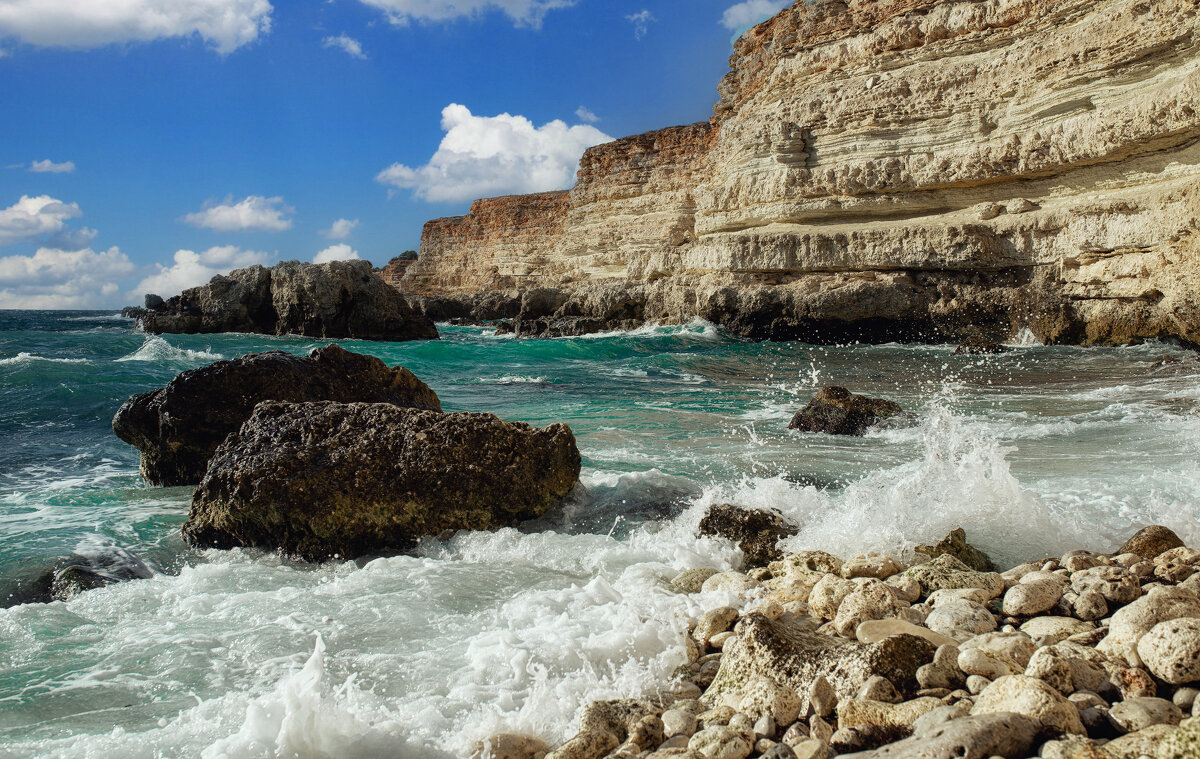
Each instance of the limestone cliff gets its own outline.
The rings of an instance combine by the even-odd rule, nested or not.
[[[1200,3],[1188,0],[823,0],[797,3],[738,39],[711,122],[649,133],[590,149],[571,192],[476,202],[468,216],[428,223],[419,260],[401,280],[405,293],[426,296],[433,309],[489,316],[477,294],[553,288],[563,293],[518,301],[529,332],[580,331],[641,320],[679,321],[700,315],[751,337],[789,339],[935,339],[978,333],[1002,336],[1027,326],[1047,342],[1124,342],[1150,336],[1173,336],[1200,343]]]

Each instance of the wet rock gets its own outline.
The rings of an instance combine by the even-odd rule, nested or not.
[[[967,541],[965,531],[961,528],[956,528],[938,543],[932,546],[921,545],[916,548],[916,552],[935,558],[944,555],[950,555],[957,559],[970,568],[982,572],[994,572],[997,568],[987,554],[971,545]]]
[[[690,594],[700,592],[705,581],[719,572],[712,568],[696,568],[683,571],[674,577],[671,581],[672,586],[680,592]]]
[[[869,398],[853,394],[841,387],[829,386],[820,389],[809,403],[794,416],[789,425],[789,429],[797,429],[807,432],[818,432],[838,435],[861,436],[870,428],[883,419],[901,414],[902,410],[898,404],[886,400]]]
[[[1179,725],[1183,718],[1181,710],[1171,702],[1164,699],[1152,697],[1144,697],[1124,700],[1112,705],[1109,711],[1109,720],[1121,733],[1132,733],[1154,725]]]
[[[1136,668],[1142,664],[1137,648],[1139,640],[1159,623],[1185,617],[1200,617],[1200,597],[1186,589],[1175,587],[1154,587],[1144,596],[1117,611],[1110,619],[1109,634],[1097,645],[1097,649],[1115,661],[1123,660]]]
[[[963,599],[953,599],[941,604],[930,613],[925,621],[926,626],[931,630],[959,641],[963,641],[980,634],[997,630],[997,619],[982,605]]]
[[[1200,755],[1200,718],[1193,717],[1182,722],[1178,728],[1159,742],[1158,749],[1155,759],[1194,759]]]
[[[882,619],[861,622],[856,629],[855,636],[862,643],[874,643],[892,635],[905,634],[913,635],[924,638],[937,646],[957,643],[954,639],[923,627],[901,619]]]
[[[930,562],[911,567],[904,571],[906,575],[918,581],[921,585],[923,594],[927,596],[935,591],[943,589],[981,589],[987,591],[989,599],[996,597],[1005,591],[1005,580],[998,573],[973,570],[961,561],[948,554],[934,558]]]
[[[1005,593],[1003,601],[1003,613],[1012,616],[1032,616],[1052,609],[1063,596],[1063,587],[1061,582],[1047,578],[1029,581],[1023,580]]]
[[[421,537],[459,529],[492,529],[539,516],[563,500],[578,481],[581,459],[570,429],[558,423],[541,430],[519,423],[507,423],[490,414],[444,414],[379,403],[263,403],[259,404],[246,424],[218,448],[194,497],[183,535],[192,545],[208,547],[256,546],[282,550],[314,561],[336,556],[347,558],[408,547]]]
[[[160,309],[146,311],[139,317],[147,333],[210,333],[243,332],[278,335],[294,334],[320,338],[344,338],[397,341],[438,338],[431,319],[413,310],[402,295],[373,273],[370,262],[356,260],[317,264],[287,261],[270,268],[254,266],[214,277],[208,284],[190,289],[166,301]]]
[[[472,759],[543,759],[549,750],[549,746],[542,740],[534,736],[518,734],[497,734],[477,743],[472,753]]]
[[[725,591],[741,594],[760,586],[759,582],[741,572],[723,572],[712,575],[704,581],[701,587],[702,592]]]
[[[162,388],[130,397],[120,408],[111,423],[117,436],[141,450],[141,473],[150,484],[173,486],[199,483],[218,445],[242,426],[259,402],[267,400],[298,402],[323,401],[385,403],[440,412],[440,400],[432,390],[404,367],[388,368],[380,359],[350,352],[336,345],[327,345],[301,357],[279,351],[253,354],[181,373]]]
[[[544,759],[600,759],[618,747],[621,742],[614,734],[601,730],[594,730],[581,732],[548,754]]]
[[[1150,525],[1138,531],[1116,551],[1117,555],[1132,553],[1137,554],[1147,559],[1153,559],[1162,553],[1173,548],[1184,546],[1183,541],[1169,528],[1159,525]]]
[[[1009,712],[1028,716],[1038,721],[1047,728],[1062,733],[1084,734],[1085,730],[1080,720],[1078,710],[1065,697],[1041,680],[1021,675],[1012,675],[997,679],[979,695],[971,711],[972,715],[992,714]]]
[[[705,612],[697,623],[693,635],[698,642],[707,643],[714,635],[728,631],[737,619],[739,614],[738,609],[731,607],[720,607]]]
[[[1160,623],[1155,626],[1138,641],[1137,648],[1138,656],[1153,675],[1170,684],[1179,685],[1200,681],[1200,618],[1181,618]]]
[[[817,550],[808,550],[790,554],[769,566],[776,576],[797,572],[806,573],[824,573],[840,574],[844,563],[841,559],[826,552]]]
[[[599,731],[608,732],[616,736],[619,742],[625,742],[633,731],[648,717],[657,720],[662,708],[650,701],[631,699],[618,699],[603,701],[594,701],[585,706],[580,717],[580,732]],[[663,728],[659,722],[659,732]]]
[[[796,534],[797,529],[776,513],[755,509],[746,509],[726,504],[711,506],[699,524],[700,536],[719,536],[737,543],[744,555],[747,568],[765,566],[783,556],[777,545],[778,541]]]
[[[1008,713],[965,716],[935,725],[927,732],[921,732],[910,738],[886,745],[872,751],[842,755],[841,759],[989,759],[994,756],[1011,757],[1024,757],[1029,755],[1040,728],[1039,722],[1020,714]]]
[[[911,692],[916,689],[915,671],[932,658],[934,647],[928,641],[909,635],[894,636],[873,644],[840,641],[752,613],[743,617],[737,626],[738,637],[727,645],[717,676],[704,697],[705,703],[714,704],[726,693],[737,693],[755,678],[764,677],[790,687],[806,701],[802,708],[806,710],[811,685],[820,677],[825,677],[840,698],[852,698],[872,674],[885,677],[903,692]]]

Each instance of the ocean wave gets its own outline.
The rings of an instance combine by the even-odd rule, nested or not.
[[[498,377],[488,377],[478,378],[473,381],[477,384],[513,385],[524,384],[552,384],[543,376],[506,375]]]
[[[89,363],[89,359],[79,358],[64,358],[46,357],[26,352],[19,352],[16,356],[4,358],[0,358],[0,366],[9,365],[17,365],[38,362],[70,364],[80,364]]]
[[[163,338],[157,335],[147,335],[142,346],[132,353],[123,357],[116,359],[117,362],[187,362],[214,361],[223,359],[223,355],[206,350],[201,351],[179,348],[172,345]]]
[[[697,317],[682,325],[664,325],[652,322],[632,330],[618,330],[598,332],[571,338],[557,338],[560,339],[596,339],[662,337],[688,337],[708,341],[718,341],[725,339],[721,328],[716,324]]]

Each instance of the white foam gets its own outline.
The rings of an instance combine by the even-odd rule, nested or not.
[[[26,352],[19,352],[16,356],[0,358],[0,365],[16,365],[37,362],[72,364],[79,364],[88,363],[89,359],[77,358],[64,358],[46,357]]]
[[[527,384],[544,384],[548,382],[545,376],[503,375],[505,376],[480,378],[475,381],[480,384],[493,384],[504,385]]]
[[[130,362],[137,361],[166,363],[171,362],[190,362],[213,361],[223,359],[222,355],[207,350],[201,351],[179,348],[172,345],[159,335],[147,335],[142,346],[131,354],[115,360],[119,362]]]

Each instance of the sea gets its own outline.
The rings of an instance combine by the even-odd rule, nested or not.
[[[326,340],[237,334],[153,336],[112,312],[0,311],[0,595],[65,560],[110,568],[139,567],[150,576],[84,592],[68,600],[0,608],[0,758],[53,757],[373,757],[468,757],[476,740],[498,732],[527,732],[554,743],[572,734],[580,707],[590,700],[655,694],[682,662],[688,618],[702,608],[747,602],[720,590],[687,597],[668,591],[666,581],[688,567],[740,568],[741,555],[730,542],[695,536],[699,519],[713,503],[775,509],[800,526],[788,549],[820,548],[846,558],[872,549],[903,556],[961,526],[972,542],[1006,565],[1078,549],[1111,551],[1140,526],[1165,523],[1193,546],[1200,542],[1200,361],[1192,352],[1163,342],[1116,348],[1050,347],[1018,334],[1000,355],[953,355],[953,345],[822,345],[747,342],[704,322],[566,339],[518,340],[481,328],[440,325],[442,340],[404,343],[341,341],[342,346],[409,368],[437,392],[446,410],[494,413],[507,420],[571,425],[584,458],[580,489],[563,506],[520,528],[429,539],[407,554],[313,565],[261,550],[195,551],[179,538],[190,504],[190,489],[149,487],[138,477],[138,452],[112,435],[111,417],[128,396],[162,386],[180,372],[259,350],[306,353]],[[790,431],[787,422],[820,386],[833,384],[900,403],[907,413],[895,424],[856,439]]]

